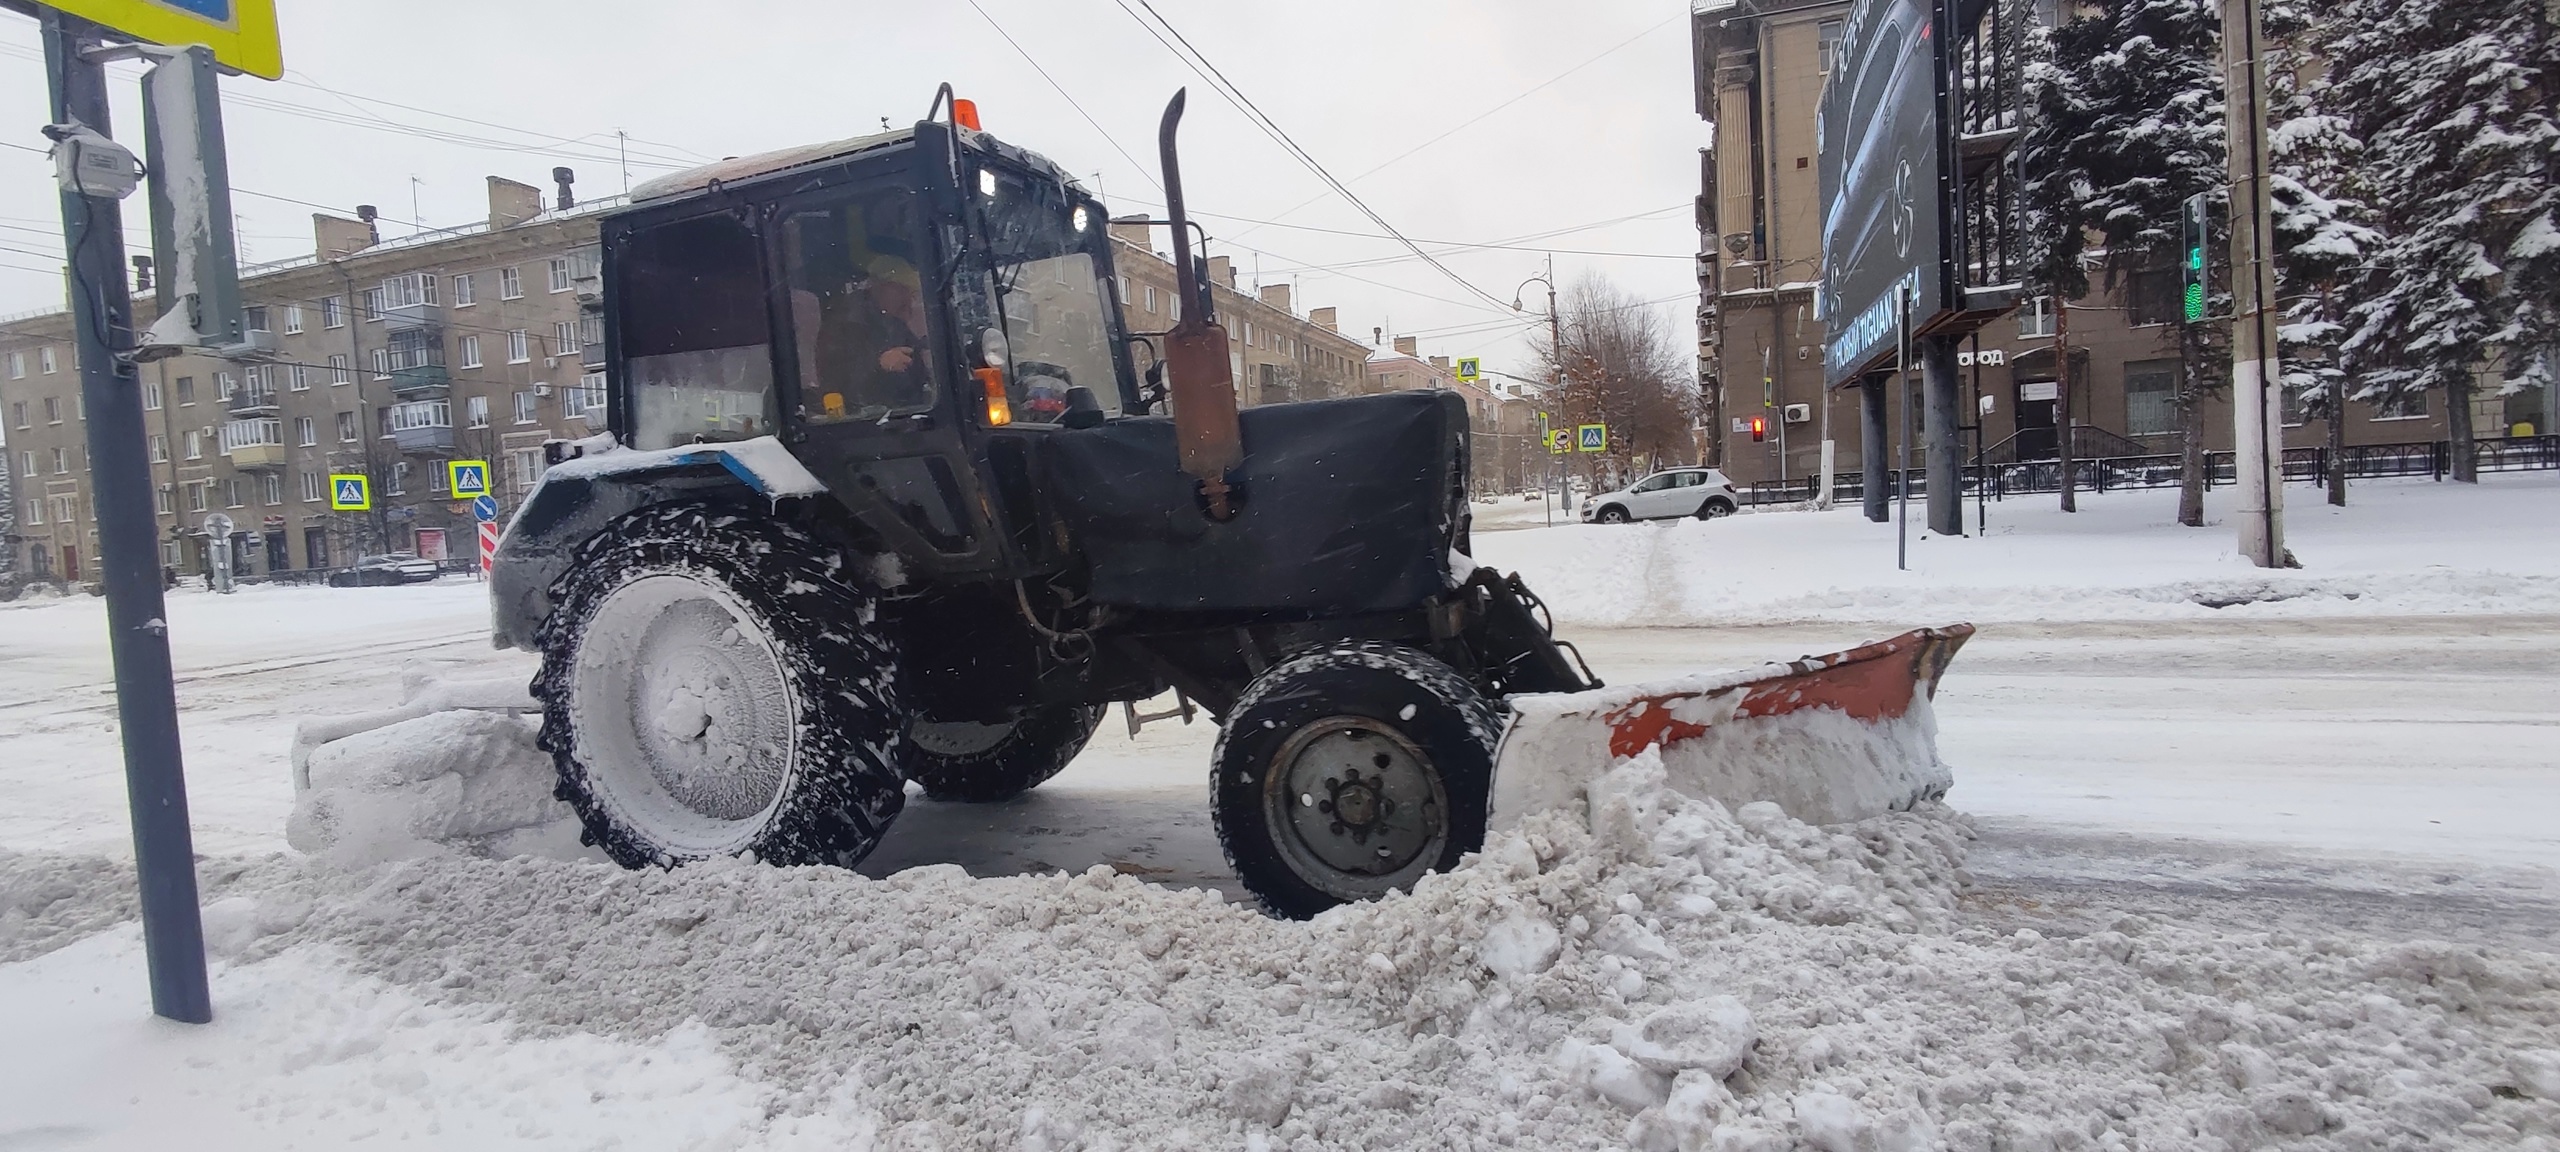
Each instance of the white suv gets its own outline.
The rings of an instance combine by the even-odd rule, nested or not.
[[[1586,522],[1623,523],[1633,520],[1691,517],[1706,519],[1733,514],[1739,506],[1734,487],[1719,470],[1707,468],[1675,468],[1654,473],[1621,490],[1597,494],[1585,500],[1582,516]]]

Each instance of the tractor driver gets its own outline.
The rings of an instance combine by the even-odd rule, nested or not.
[[[798,344],[804,414],[812,422],[869,419],[925,407],[931,400],[931,377],[925,349],[927,331],[920,277],[898,238],[872,235],[863,227],[861,209],[850,206],[835,212],[791,220],[791,297]]]

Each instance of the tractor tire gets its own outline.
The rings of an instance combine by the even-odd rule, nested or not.
[[[1332,907],[1410,888],[1426,872],[1446,870],[1483,844],[1500,717],[1495,707],[1455,670],[1429,655],[1391,643],[1355,642],[1324,646],[1276,664],[1252,681],[1226,716],[1214,761],[1213,820],[1227,860],[1245,886],[1275,915],[1302,920]]]
[[[943,802],[986,803],[1009,799],[1032,789],[1060,772],[1084,747],[1105,713],[1103,706],[1057,705],[1044,707],[1010,723],[933,722],[918,717],[911,725],[903,755],[906,777],[923,786],[926,799]]]
[[[1722,496],[1708,498],[1695,514],[1695,519],[1708,520],[1734,515],[1737,510],[1733,501]]]
[[[1605,524],[1622,524],[1630,522],[1631,517],[1623,506],[1613,504],[1601,508],[1594,516],[1595,522]]]
[[[773,864],[853,866],[872,850],[905,801],[899,765],[906,722],[899,705],[897,654],[873,621],[876,599],[842,556],[791,525],[744,510],[690,502],[651,506],[617,520],[587,541],[551,593],[555,609],[535,635],[544,660],[531,689],[544,706],[538,745],[555,757],[559,796],[584,824],[582,838],[627,867],[671,867],[697,859],[746,855]]]

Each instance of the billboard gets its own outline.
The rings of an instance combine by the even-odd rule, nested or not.
[[[1839,48],[1820,103],[1817,125],[1822,205],[1823,315],[1826,327],[1825,378],[1833,386],[1844,384],[1890,359],[1897,345],[1896,286],[1908,286],[1915,330],[1948,305],[1941,172],[1945,142],[1938,89],[1941,37],[1932,0],[1856,0],[1846,19]]]

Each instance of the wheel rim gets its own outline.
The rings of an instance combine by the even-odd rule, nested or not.
[[[787,792],[796,767],[797,719],[781,655],[762,623],[727,588],[692,576],[658,573],[631,581],[608,593],[589,618],[574,661],[570,701],[578,758],[598,799],[652,844],[680,857],[741,852],[762,831]]]
[[[1266,815],[1276,847],[1295,874],[1328,895],[1354,901],[1375,897],[1392,888],[1405,888],[1437,862],[1448,842],[1446,790],[1428,757],[1391,726],[1365,717],[1341,716],[1307,725],[1291,736],[1274,757],[1264,792]]]
[[[918,720],[911,724],[910,741],[925,753],[946,758],[968,757],[986,753],[1002,745],[1016,730],[1018,722],[987,723],[969,722],[937,722]]]

